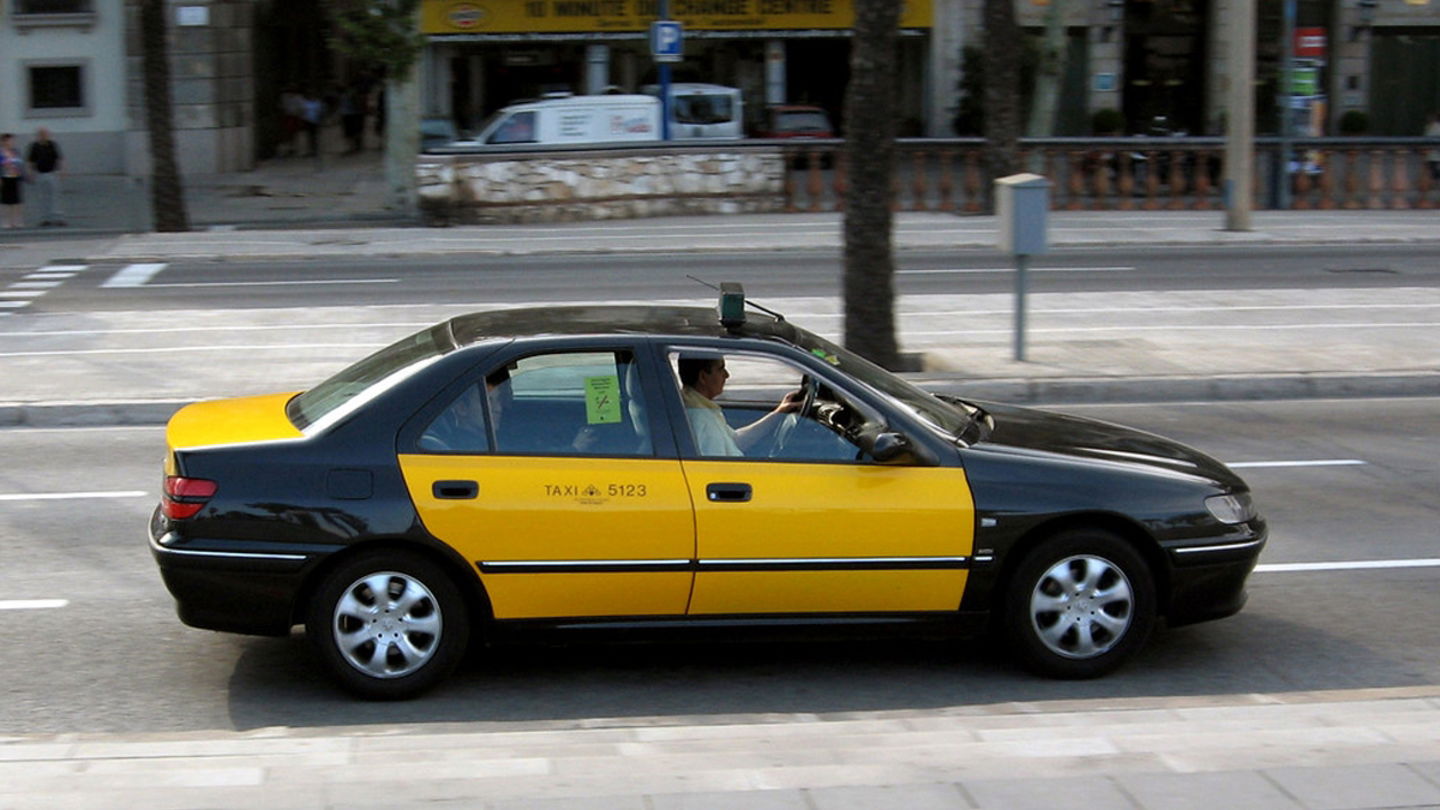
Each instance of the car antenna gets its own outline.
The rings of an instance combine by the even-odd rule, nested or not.
[[[775,317],[778,322],[785,322],[785,317],[783,314],[759,304],[747,298],[743,298],[745,305]],[[686,278],[696,282],[719,292],[726,292],[732,285],[727,283],[723,285],[718,286],[692,275],[687,274]],[[736,284],[732,287],[739,289],[743,297],[743,289],[740,289],[740,285]]]

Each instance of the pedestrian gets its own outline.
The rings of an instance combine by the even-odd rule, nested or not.
[[[1427,152],[1427,160],[1432,179],[1440,181],[1440,146]],[[1440,139],[1440,111],[1432,113],[1424,133],[1425,137],[1429,138]]]
[[[325,114],[325,103],[313,93],[305,93],[302,102],[302,116],[307,138],[309,152],[308,157],[319,157],[319,142],[320,126]]]
[[[61,204],[60,176],[63,166],[63,157],[57,143],[52,139],[48,128],[40,127],[36,133],[36,138],[28,147],[26,157],[36,185],[37,199],[41,217],[40,226],[66,226]]]
[[[365,93],[361,87],[352,84],[342,95],[339,104],[339,110],[344,136],[347,141],[346,154],[354,154],[363,151],[364,136],[365,108]]]
[[[281,143],[277,152],[281,155],[298,156],[299,149],[296,143],[300,132],[304,129],[304,97],[293,88],[288,87],[280,94],[281,132]]]
[[[27,171],[24,160],[14,145],[12,133],[2,133],[0,137],[0,210],[0,228],[19,228],[24,226],[21,187]]]

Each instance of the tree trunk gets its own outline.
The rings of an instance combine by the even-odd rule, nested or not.
[[[1066,31],[1063,25],[1064,0],[1049,0],[1045,18],[1045,32],[1036,73],[1035,88],[1025,132],[1028,137],[1047,137],[1056,135],[1061,81],[1065,71],[1068,44]]]
[[[180,174],[175,156],[174,129],[171,111],[170,72],[168,58],[166,3],[162,0],[140,0],[140,13],[146,122],[148,131],[152,173],[151,199],[155,229],[162,232],[189,231],[189,225]]]
[[[1021,48],[1020,31],[1016,21],[1013,0],[984,0],[985,69],[985,101],[984,134],[986,141],[986,167],[990,180],[1015,173],[1019,164],[1020,111],[1019,106],[1019,56]],[[987,182],[984,190],[988,209],[993,211],[993,186]]]
[[[387,78],[385,82],[386,125],[385,130],[385,172],[390,196],[386,207],[405,216],[414,216],[417,211],[416,157],[420,144],[419,121],[419,84],[416,71],[412,66],[406,76]]]
[[[891,0],[855,0],[855,19],[851,61],[851,76],[846,95],[846,142],[843,156],[851,179],[845,202],[844,231],[844,342],[846,347],[887,368],[899,368],[899,356],[894,323],[894,263],[891,238],[894,165],[895,161],[897,45],[900,4]]]

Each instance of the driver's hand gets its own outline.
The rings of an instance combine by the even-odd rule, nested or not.
[[[789,392],[784,396],[775,410],[779,413],[792,413],[798,411],[801,407],[803,403],[805,394],[802,388]]]

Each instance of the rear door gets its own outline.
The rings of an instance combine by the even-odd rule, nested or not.
[[[477,567],[498,619],[526,618],[682,615],[686,611],[692,579],[694,528],[690,499],[668,429],[657,437],[653,426],[655,391],[643,345],[549,350],[513,355],[474,380],[435,417],[400,461],[411,495],[429,532],[461,553]]]

